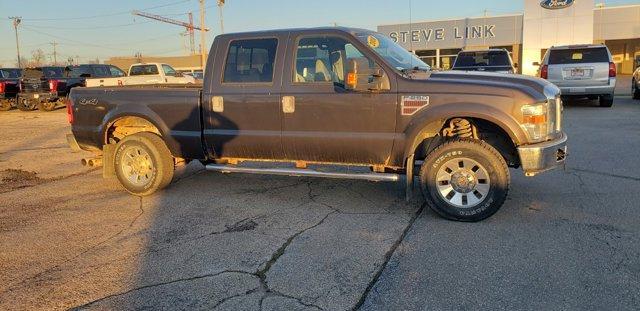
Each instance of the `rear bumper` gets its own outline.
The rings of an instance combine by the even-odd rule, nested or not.
[[[559,86],[562,96],[581,95],[613,95],[615,91],[616,79],[612,78],[607,85],[589,86],[582,86],[578,85],[572,86],[571,84]]]
[[[545,171],[557,168],[564,165],[567,153],[567,135],[563,132],[560,138],[550,141],[518,147],[518,151],[524,173],[528,176],[534,176]]]

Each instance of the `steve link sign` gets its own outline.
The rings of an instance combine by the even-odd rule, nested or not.
[[[453,39],[468,39],[491,38],[495,38],[495,29],[496,25],[479,25],[481,26],[462,27],[464,28],[454,27],[448,30],[444,28],[435,28],[414,29],[410,31],[404,31],[390,32],[389,35],[395,42],[404,43],[410,42],[415,43],[435,41],[444,41],[448,36],[452,36]]]

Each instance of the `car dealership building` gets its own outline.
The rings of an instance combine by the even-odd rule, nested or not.
[[[607,7],[596,5],[594,0],[525,0],[524,13],[520,14],[420,22],[408,24],[384,25],[378,26],[378,31],[388,35],[395,41],[416,54],[432,67],[446,69],[450,68],[458,52],[462,50],[494,48],[505,48],[510,52],[515,63],[519,64],[519,71],[525,74],[534,75],[538,69],[534,62],[539,62],[548,48],[556,45],[604,43],[610,50],[619,73],[624,74],[631,74],[634,69],[635,58],[640,58],[640,5],[613,6]]]

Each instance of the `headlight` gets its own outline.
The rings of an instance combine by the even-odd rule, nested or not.
[[[549,129],[548,114],[549,116],[548,101],[543,103],[541,103],[530,105],[523,105],[521,108],[523,118],[522,122],[522,126],[528,134],[530,139],[534,142],[545,141],[549,134]]]

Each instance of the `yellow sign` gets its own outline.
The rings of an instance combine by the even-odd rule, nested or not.
[[[368,45],[373,48],[375,48],[379,47],[380,44],[378,39],[371,35],[369,35],[367,39]]]

